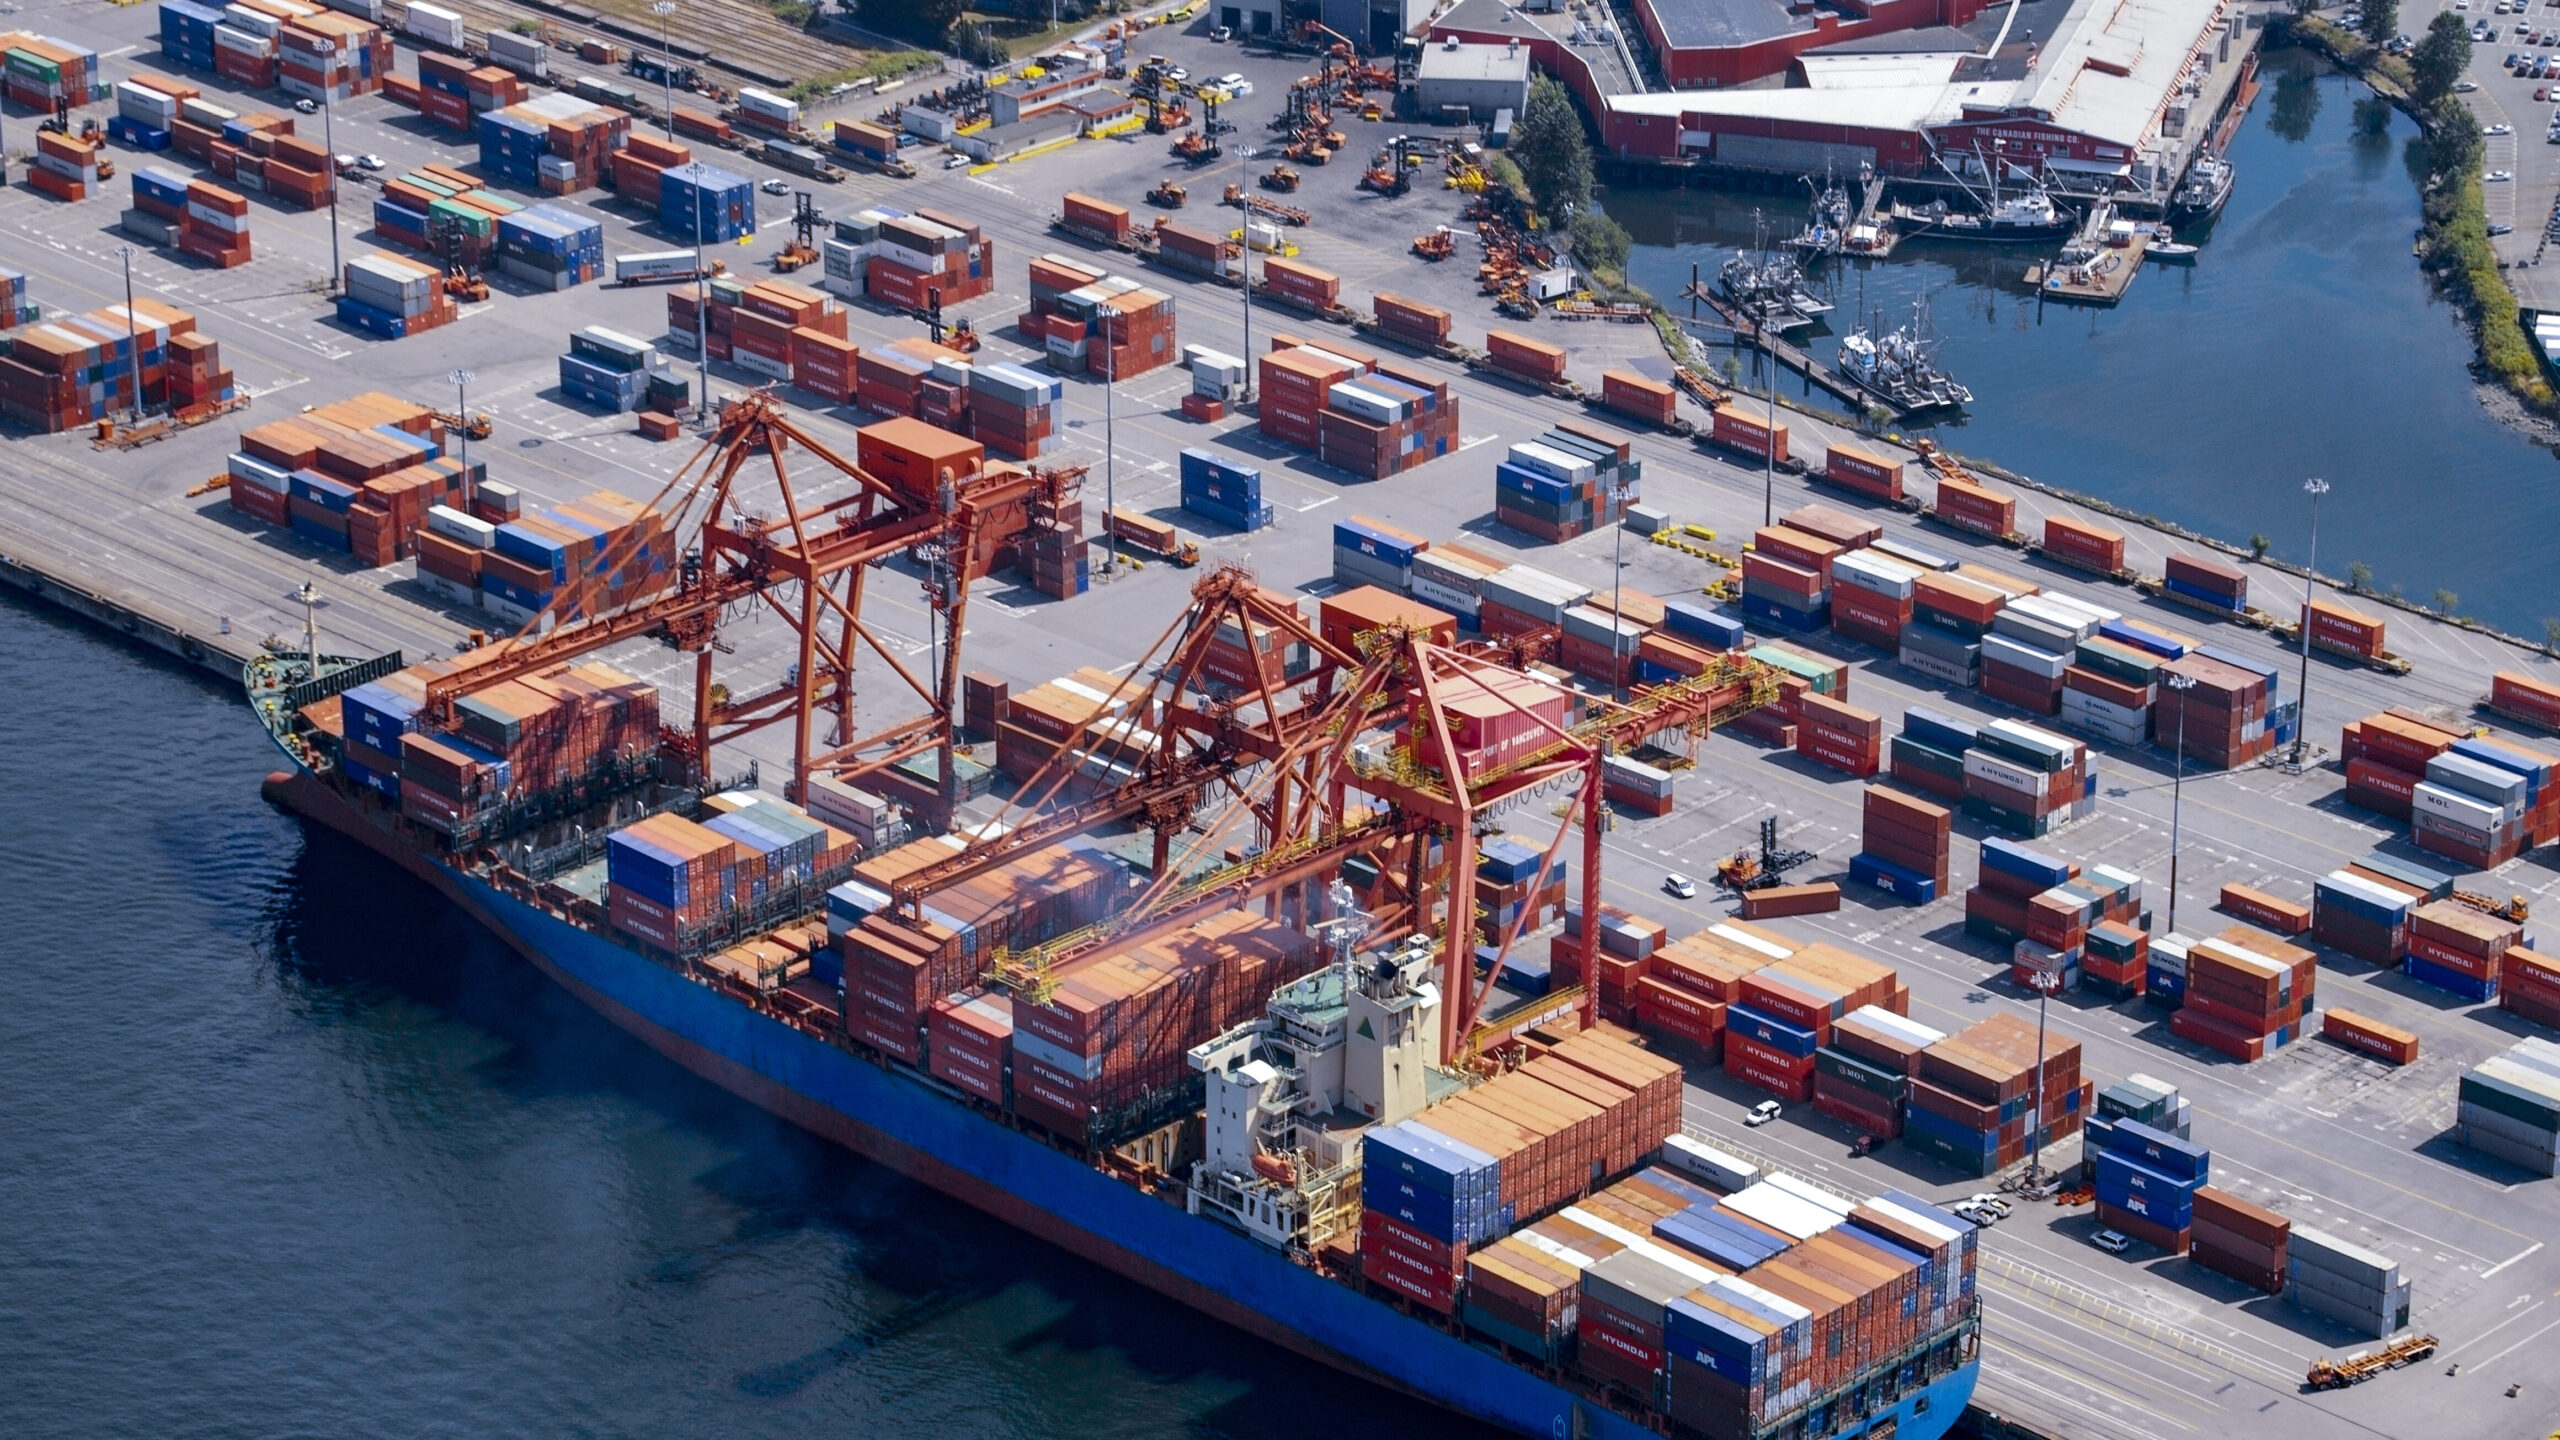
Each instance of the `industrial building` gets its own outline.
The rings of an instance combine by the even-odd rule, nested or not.
[[[1531,52],[1515,38],[1503,45],[1469,44],[1452,39],[1426,47],[1420,59],[1417,87],[1417,111],[1422,117],[1437,118],[1461,111],[1478,120],[1488,120],[1505,110],[1518,114],[1525,106],[1531,75]]]
[[[1624,159],[1736,169],[1850,174],[1869,164],[1885,175],[2038,178],[2074,189],[2146,189],[2179,172],[2249,57],[2245,15],[2228,0],[2075,0],[2048,37],[2023,33],[1986,43],[1951,27],[1975,19],[1968,0],[1922,10],[1882,4],[1856,19],[1824,10],[1731,0],[1664,26],[1656,5],[1639,6],[1658,51],[1639,57],[1625,35],[1598,36],[1568,17],[1511,8],[1501,0],[1465,0],[1432,28],[1434,40],[1514,41],[1576,92],[1598,123],[1607,150]]]
[[[1220,3],[1216,5],[1217,23],[1240,38],[1297,37],[1306,23],[1318,23],[1370,55],[1393,54],[1401,37],[1416,33],[1435,8],[1430,0],[1320,0],[1245,0],[1236,4]]]

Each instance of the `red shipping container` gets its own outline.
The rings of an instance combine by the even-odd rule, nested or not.
[[[1898,502],[1902,497],[1902,462],[1885,460],[1861,450],[1834,445],[1826,453],[1824,478],[1856,493],[1891,502]]]

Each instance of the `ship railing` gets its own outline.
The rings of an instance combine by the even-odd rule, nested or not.
[[[366,660],[347,664],[291,686],[283,697],[284,708],[290,712],[342,693],[348,689],[377,680],[404,668],[403,652],[395,650]],[[335,657],[323,656],[324,662]]]
[[[553,846],[523,851],[510,867],[537,884],[604,857],[611,830],[600,828]],[[615,822],[611,829],[618,829],[654,815],[688,809],[699,803],[701,796],[739,789],[754,789],[758,772],[752,767],[740,775],[712,782],[697,792],[690,789]]]
[[[678,934],[678,958],[691,961],[765,935],[788,924],[823,915],[828,891],[852,877],[856,862],[847,861],[769,889],[762,898],[746,906],[732,908],[697,926],[681,928]]]

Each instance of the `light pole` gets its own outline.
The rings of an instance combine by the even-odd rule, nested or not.
[[[1111,341],[1111,321],[1117,312],[1105,311],[1102,327],[1106,375],[1106,515],[1105,519],[1106,551],[1105,576],[1117,574],[1118,537],[1110,519],[1116,512],[1116,445],[1114,437],[1116,374],[1116,357]]]
[[[1255,372],[1251,323],[1252,246],[1251,227],[1253,212],[1251,200],[1249,165],[1256,152],[1253,146],[1239,144],[1240,193],[1245,197],[1243,232],[1245,240],[1242,264],[1244,374],[1242,404],[1252,404]]]
[[[459,458],[464,468],[465,506],[466,512],[476,498],[476,488],[470,483],[468,448],[470,436],[470,417],[467,404],[467,384],[476,377],[473,370],[457,367],[449,371],[447,379],[457,387],[456,427],[461,435]]]
[[[333,108],[333,87],[323,84],[322,89],[322,110],[324,121],[324,146],[328,149],[327,174],[330,202],[330,217],[329,222],[332,260],[329,283],[330,292],[334,294],[342,284],[343,274],[340,251],[339,220],[337,201],[340,179],[334,145]]]
[[[142,382],[142,353],[139,347],[131,271],[131,262],[134,252],[131,245],[119,245],[118,251],[123,267],[126,301],[125,311],[127,319],[129,358],[132,376],[132,414],[138,420],[143,413],[144,405]]]
[[[1618,653],[1617,647],[1622,632],[1618,627],[1623,623],[1623,542],[1625,530],[1627,484],[1622,468],[1613,474],[1615,521],[1613,537],[1612,670],[1614,698],[1623,701],[1626,694],[1624,679],[1625,658]]]
[[[2042,1180],[2040,1163],[2041,1137],[2044,1126],[2044,1081],[2046,1050],[2046,1019],[2050,993],[2060,985],[2061,975],[2058,963],[2057,968],[2049,973],[2040,969],[2034,972],[2039,1005],[2037,1058],[2034,1082],[2033,1114],[2029,1126],[2030,1160],[2026,1183],[2032,1188]]]
[[[2310,608],[2316,583],[2317,515],[2320,498],[2330,490],[2329,482],[2319,477],[2311,477],[2303,483],[2303,491],[2311,497],[2310,538],[2309,563],[2306,567],[2304,609],[2301,617],[2301,666],[2297,702],[2296,736],[2292,754],[2292,765],[2297,771],[2304,762],[2307,744],[2307,691],[2311,644],[2311,619]]]
[[[708,306],[708,278],[703,242],[704,227],[703,196],[706,167],[697,160],[686,167],[694,185],[694,242],[696,297],[698,392],[696,398],[696,417],[706,419],[712,414],[708,375],[707,320]]]
[[[2187,707],[2185,694],[2196,682],[2192,676],[2172,674],[2165,683],[2179,694],[2179,713],[2174,762],[2172,844],[2169,880],[2168,929],[2171,934],[2176,932],[2175,918],[2178,893],[2178,870],[2184,760],[2184,735]]]
[[[648,9],[659,18],[661,34],[662,56],[663,128],[667,138],[671,143],[673,137],[672,114],[672,70],[671,49],[668,31],[669,18],[677,7],[673,0],[655,0]]]

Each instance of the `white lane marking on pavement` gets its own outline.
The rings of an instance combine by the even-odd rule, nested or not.
[[[2536,1242],[2535,1244],[2482,1273],[2482,1280],[2490,1278],[2512,1265],[2529,1257],[2544,1248],[2545,1242]]]

